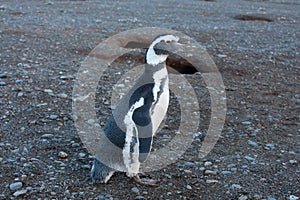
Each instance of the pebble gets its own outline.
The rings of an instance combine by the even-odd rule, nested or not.
[[[230,171],[222,171],[221,174],[223,175],[227,175],[233,173]]]
[[[272,197],[268,197],[267,200],[276,200],[276,198]]]
[[[79,147],[81,145],[78,143],[74,143],[70,146],[75,147]]]
[[[250,156],[244,156],[245,159],[251,161],[255,161],[256,159]]]
[[[206,170],[205,169],[204,174],[206,174],[209,175],[207,174],[213,175],[217,175],[217,172],[212,170]]]
[[[54,135],[52,134],[46,133],[48,134],[44,134],[40,137],[46,139],[50,139],[54,137]]]
[[[57,97],[62,98],[67,98],[69,96],[67,94],[63,93],[59,94],[57,94]]]
[[[251,125],[251,122],[249,121],[243,121],[242,124],[245,125]]]
[[[186,188],[190,190],[193,188],[189,185],[187,185]]]
[[[140,195],[138,196],[136,196],[135,199],[145,199],[145,197]]]
[[[290,195],[288,199],[291,200],[298,200],[300,198],[294,195]]]
[[[17,190],[21,188],[22,188],[23,185],[22,182],[17,182],[10,184],[9,188],[10,186],[10,190]]]
[[[0,74],[0,78],[7,78],[7,75],[5,74]]]
[[[43,91],[47,93],[53,93],[53,90],[49,89],[44,89]]]
[[[224,54],[218,54],[217,56],[220,58],[226,58],[228,56]]]
[[[255,142],[251,140],[248,140],[247,143],[248,145],[256,147],[257,146],[259,145]]]
[[[48,117],[53,120],[54,120],[58,118],[58,115],[53,114]]]
[[[6,82],[1,81],[0,84],[0,86],[5,86],[6,84]]]
[[[208,161],[207,160],[204,164],[205,167],[211,166],[212,164],[212,162]]]
[[[60,151],[58,154],[58,155],[61,159],[62,157],[63,159],[68,157],[68,154],[66,152]]]
[[[210,179],[211,180],[206,180],[206,183],[211,184],[219,183],[219,181],[218,180]]]
[[[134,187],[130,190],[135,193],[139,193],[139,189],[136,187]]]
[[[231,187],[233,189],[242,189],[242,186],[238,184],[232,184]]]
[[[239,197],[238,200],[247,200],[249,198],[245,195],[243,195]]]
[[[61,78],[59,79],[66,80],[72,80],[74,77],[71,75],[64,75],[59,77]]]
[[[23,92],[19,92],[17,95],[17,97],[21,97],[25,94]]]
[[[17,197],[23,195],[27,193],[27,190],[25,189],[23,190],[19,190],[13,193],[14,196]]]
[[[80,153],[78,154],[80,158],[82,158],[86,156],[86,154],[84,153]]]
[[[265,143],[265,147],[269,149],[274,149],[275,148],[274,144],[270,143],[266,144]]]
[[[298,161],[296,160],[289,160],[289,163],[293,165],[297,165],[298,163]]]

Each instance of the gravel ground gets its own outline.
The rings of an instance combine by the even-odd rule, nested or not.
[[[187,2],[177,0],[157,1],[111,1],[2,1],[0,3],[1,36],[0,73],[0,199],[198,199],[238,199],[295,200],[300,198],[300,158],[299,105],[300,101],[299,72],[300,4],[298,0],[251,0],[227,1],[223,0],[207,1],[194,0]],[[205,46],[219,68],[226,87],[228,110],[224,129],[220,138],[213,151],[203,159],[197,159],[196,155],[207,130],[210,116],[210,101],[208,92],[200,74],[185,74],[186,79],[193,85],[200,102],[201,125],[194,141],[183,156],[177,161],[161,170],[149,173],[152,178],[160,179],[160,185],[156,187],[142,187],[126,177],[124,173],[117,173],[107,185],[93,185],[88,177],[91,165],[92,157],[83,145],[76,131],[72,116],[72,89],[80,64],[92,49],[102,40],[122,31],[134,28],[151,26],[169,28],[185,33]],[[155,148],[159,148],[172,137],[180,121],[177,98],[172,94],[171,104],[165,126],[156,138]],[[109,105],[109,92],[117,77],[112,76],[100,81],[96,109],[100,121],[104,121],[111,111]],[[134,65],[136,59],[125,57],[120,60]]]

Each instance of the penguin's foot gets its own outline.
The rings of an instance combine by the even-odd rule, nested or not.
[[[143,178],[139,178],[141,177],[137,174],[138,175],[133,176],[134,181],[140,184],[140,185],[149,186],[158,186],[158,181],[156,180]]]

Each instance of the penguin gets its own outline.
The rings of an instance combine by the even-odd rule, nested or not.
[[[95,157],[91,171],[92,183],[106,183],[116,171],[121,171],[126,172],[127,176],[134,179],[138,183],[142,185],[151,186],[157,185],[158,181],[150,179],[140,179],[139,172],[140,163],[144,162],[150,154],[154,136],[165,116],[169,105],[169,80],[166,65],[166,60],[170,53],[175,50],[180,46],[179,37],[172,34],[164,34],[154,38],[146,52],[145,59],[145,68],[143,73],[126,95],[120,101],[112,113],[105,125],[98,144]]]

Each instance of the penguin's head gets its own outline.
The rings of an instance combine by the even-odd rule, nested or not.
[[[152,42],[149,47],[146,53],[146,63],[152,65],[156,65],[165,62],[171,51],[172,52],[174,51],[182,44],[178,43],[179,39],[180,38],[176,36],[171,34],[164,34],[166,35],[161,35],[156,37]]]

